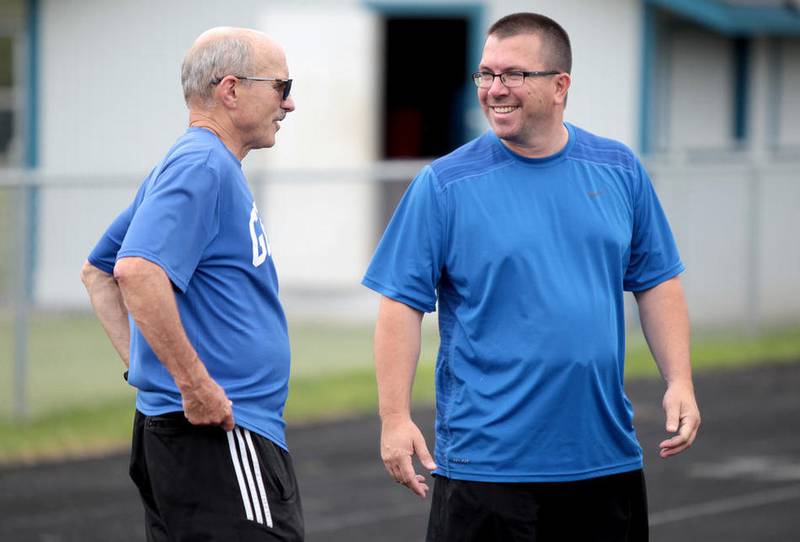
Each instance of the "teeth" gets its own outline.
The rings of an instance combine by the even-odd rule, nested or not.
[[[495,112],[500,113],[508,113],[518,108],[515,106],[505,106],[503,107],[494,107]]]

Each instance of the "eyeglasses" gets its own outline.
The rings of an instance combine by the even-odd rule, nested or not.
[[[472,73],[472,79],[477,87],[486,89],[492,86],[495,78],[499,77],[502,84],[509,88],[522,86],[526,77],[539,77],[544,76],[557,75],[562,72],[551,70],[549,71],[511,71],[498,74],[484,71]]]
[[[237,79],[255,81],[269,81],[279,83],[275,86],[276,90],[282,91],[282,100],[285,101],[289,97],[292,85],[292,79],[282,79],[271,77],[240,76],[235,76]],[[216,79],[210,84],[215,85],[220,83],[222,79]]]

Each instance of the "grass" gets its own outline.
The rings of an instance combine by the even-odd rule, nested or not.
[[[770,330],[757,337],[751,337],[730,331],[720,331],[696,333],[692,340],[692,366],[695,373],[721,369],[729,369],[768,362],[788,362],[800,360],[800,327],[787,327]],[[627,347],[626,358],[626,378],[638,378],[658,375],[658,370],[646,344],[641,335],[634,334]]]
[[[11,282],[12,274],[12,265],[15,260],[11,257],[16,229],[14,224],[15,218],[15,213],[12,205],[14,193],[12,189],[5,187],[0,187],[0,305],[2,305],[3,299],[10,299],[12,290]]]
[[[0,464],[97,453],[128,447],[133,407],[133,391],[121,380],[122,366],[92,315],[80,314],[33,314],[30,327],[29,417],[16,423],[11,417],[12,378],[10,317],[0,315],[0,412]],[[290,424],[336,418],[376,411],[376,389],[371,359],[371,326],[365,326],[294,322],[290,324],[293,353],[293,368],[286,417]],[[696,372],[747,365],[765,361],[790,361],[800,359],[800,327],[772,331],[755,339],[733,334],[712,333],[698,334],[693,341],[693,363]],[[414,388],[414,403],[420,407],[433,403],[433,363],[438,343],[435,330],[426,326],[423,338],[423,352]],[[634,334],[628,345],[626,374],[629,379],[657,376],[657,370],[642,338]]]

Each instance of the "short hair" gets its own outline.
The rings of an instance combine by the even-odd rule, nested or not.
[[[498,20],[489,29],[487,35],[502,38],[506,38],[524,34],[534,34],[541,37],[551,64],[544,69],[553,69],[571,74],[572,60],[571,46],[568,34],[557,22],[546,16],[534,13],[523,12],[509,15]]]
[[[243,37],[226,36],[210,40],[204,43],[192,47],[184,59],[181,71],[181,80],[185,100],[188,107],[193,102],[206,105],[210,105],[212,93],[212,83],[228,75],[250,75],[255,68],[255,64],[252,45],[250,39]]]

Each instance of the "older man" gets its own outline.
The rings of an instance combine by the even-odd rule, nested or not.
[[[411,185],[387,229],[363,282],[383,295],[374,341],[382,426],[381,453],[389,475],[422,497],[429,487],[411,465],[414,453],[436,476],[428,533],[429,541],[539,540],[638,541],[647,540],[647,512],[641,450],[633,427],[631,405],[623,390],[624,340],[623,289],[635,292],[644,332],[667,385],[663,399],[668,437],[659,444],[662,458],[682,452],[693,443],[700,421],[691,378],[687,311],[679,278],[683,268],[670,229],[645,170],[629,148],[564,122],[563,115],[571,80],[571,50],[567,34],[552,18],[524,12],[499,19],[489,30],[474,83],[491,131],[422,169]],[[410,391],[419,351],[421,315],[438,305],[441,343],[436,368],[437,416],[435,462],[410,414]]]
[[[280,121],[294,109],[288,67],[281,47],[262,33],[247,29],[215,28],[201,35],[186,55],[182,69],[182,83],[189,114],[189,127],[143,182],[131,205],[115,219],[89,256],[81,274],[95,310],[111,341],[126,365],[128,382],[137,389],[130,473],[142,496],[148,540],[303,540],[303,520],[296,480],[285,440],[282,414],[287,394],[290,357],[286,322],[278,295],[277,279],[267,235],[240,163],[250,150],[274,146]]]

